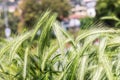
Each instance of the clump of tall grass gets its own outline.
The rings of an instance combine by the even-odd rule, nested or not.
[[[35,29],[24,33],[20,35],[15,37],[11,40],[10,41],[3,39],[0,40],[0,80],[119,80],[120,78],[120,40],[119,33],[120,35],[120,30],[108,29],[98,29],[86,30],[82,32],[74,39],[65,31],[62,29],[56,21],[56,14],[51,14],[49,11],[42,15],[42,16],[36,25]],[[51,35],[51,31],[54,31],[56,37],[56,41],[54,43],[52,40]],[[36,34],[39,29],[41,30],[41,33],[38,38],[36,38]],[[94,43],[96,39],[99,39],[99,43],[97,45],[95,44]],[[66,44],[70,43],[70,45],[69,49],[66,49]]]

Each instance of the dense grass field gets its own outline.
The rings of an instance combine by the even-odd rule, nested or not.
[[[110,29],[91,29],[82,31],[82,29],[79,34],[76,38],[74,38],[69,34],[61,28],[58,22],[56,22],[56,14],[52,14],[49,12],[47,12],[43,14],[33,30],[24,33],[15,37],[11,40],[4,39],[0,39],[0,80],[120,80],[120,30]],[[53,42],[53,40],[51,36],[51,32],[54,32],[56,38]],[[41,33],[38,37],[36,34],[39,29],[41,30]]]

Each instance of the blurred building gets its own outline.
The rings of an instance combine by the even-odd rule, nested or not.
[[[70,0],[71,5],[74,6],[80,4],[81,4],[81,0]]]
[[[85,7],[86,5],[88,16],[91,17],[95,17],[96,15],[95,7],[97,2],[97,0],[83,0],[83,2],[82,2]]]
[[[72,18],[76,18],[80,19],[81,18],[85,18],[87,15],[87,8],[84,6],[76,5],[76,6],[72,8],[70,12],[71,12],[69,17]]]
[[[18,6],[18,4],[19,0],[9,0],[7,4],[8,6],[8,11],[10,12],[14,12]]]
[[[4,2],[6,2],[6,5],[8,9],[7,8],[8,12],[12,12],[11,13],[15,11],[18,6],[18,2],[21,0],[1,0],[0,3],[0,11],[2,11],[3,10]]]
[[[69,16],[75,18],[83,18],[87,16],[90,17],[95,17],[96,15],[95,7],[96,5],[97,0],[71,0],[71,3],[73,7],[70,12],[73,13]]]

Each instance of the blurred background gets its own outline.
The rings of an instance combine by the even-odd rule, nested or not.
[[[87,25],[91,25],[96,22],[99,21],[103,23],[107,26],[115,28],[119,28],[120,26],[120,19],[119,21],[120,15],[120,0],[0,0],[0,37],[9,37],[15,34],[19,34],[27,30],[33,29],[40,16],[44,11],[49,10],[58,14],[57,20],[61,23],[61,25],[64,29],[69,31],[73,33],[80,29],[86,29],[91,27]]]

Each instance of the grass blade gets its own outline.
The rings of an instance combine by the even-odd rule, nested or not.
[[[26,80],[27,68],[27,64],[28,60],[27,62],[28,57],[27,59],[28,56],[29,48],[27,47],[25,52],[24,61],[23,74],[23,79]]]

